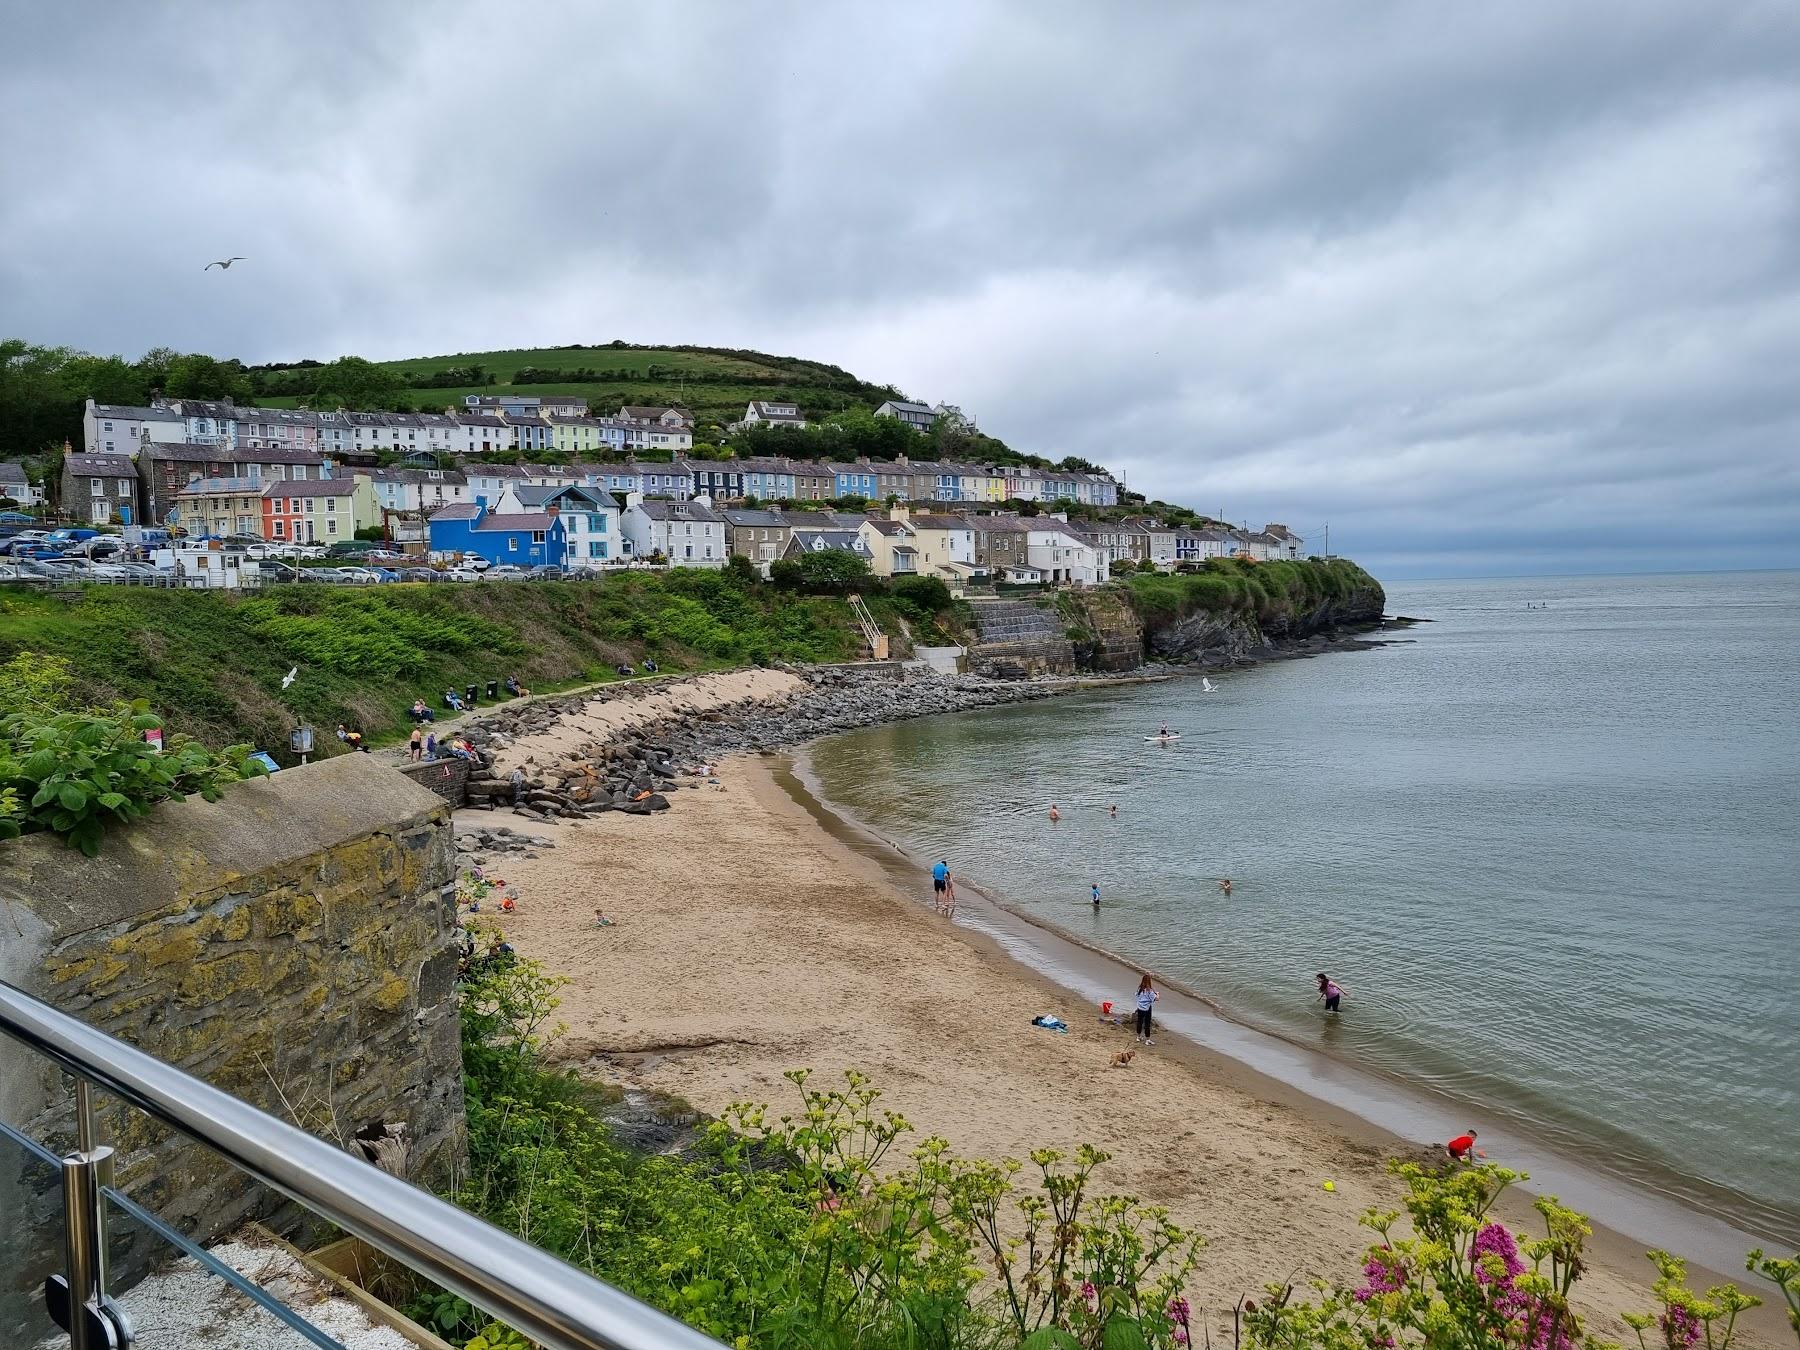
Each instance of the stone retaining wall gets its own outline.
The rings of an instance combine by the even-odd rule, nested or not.
[[[471,767],[467,760],[452,756],[431,761],[402,764],[400,769],[407,777],[449,802],[454,808],[464,805],[467,799],[466,787]]]
[[[0,844],[0,977],[268,1111],[353,1150],[358,1131],[400,1126],[407,1142],[400,1171],[416,1179],[442,1179],[461,1161],[465,1140],[455,973],[454,853],[445,801],[368,756],[348,754],[231,787],[221,801],[166,804],[137,825],[110,833],[99,856],[89,860],[45,835]],[[121,1186],[173,1226],[205,1241],[256,1215],[291,1221],[296,1215],[212,1155],[102,1096],[101,1141],[117,1147]],[[46,1273],[44,1251],[25,1241],[16,1216],[56,1214],[58,1196],[7,1155],[0,1164],[0,1330],[44,1329],[32,1292]],[[42,1059],[0,1040],[0,1117],[57,1150],[70,1148],[70,1093]],[[125,1279],[148,1255],[127,1246],[115,1262]]]

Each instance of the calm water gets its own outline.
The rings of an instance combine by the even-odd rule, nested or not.
[[[1188,679],[857,732],[816,745],[812,763],[824,796],[922,856],[940,856],[992,894],[1192,986],[1244,1021],[1465,1104],[1470,1121],[1506,1118],[1556,1149],[1597,1161],[1773,1239],[1800,1236],[1800,572],[1728,575],[1406,583],[1389,589],[1389,611],[1432,618],[1401,645],[1224,675],[1210,696]],[[1342,1022],[1328,1022],[1313,1001],[1313,973],[1326,969],[1348,989]],[[1141,741],[1164,718],[1183,738],[1168,749]],[[1087,900],[1096,881],[1106,902],[1096,915]]]

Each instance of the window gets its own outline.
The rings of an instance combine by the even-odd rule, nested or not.
[[[532,532],[531,536],[533,544],[542,544],[546,542],[546,531],[536,530]]]
[[[507,542],[507,548],[509,552],[516,552],[519,546],[517,537],[509,536]]]
[[[278,518],[273,520],[272,525],[272,537],[278,540],[284,538],[284,522]]]
[[[98,478],[94,478],[90,480],[90,495],[94,497],[100,497],[105,495],[104,481]]]
[[[312,513],[315,509],[315,499],[309,497],[305,499],[305,512]]]
[[[108,453],[114,453],[114,443],[110,440],[105,443],[105,451]]]
[[[691,545],[686,545],[684,548],[684,556],[691,559],[693,556],[693,549]]]
[[[327,533],[334,536],[338,531],[338,522],[336,516],[332,514],[327,521]]]
[[[114,430],[113,424],[110,420],[103,423],[103,431],[109,433]]]

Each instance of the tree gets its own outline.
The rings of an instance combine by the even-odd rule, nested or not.
[[[202,354],[186,354],[173,359],[169,367],[164,391],[167,397],[210,400],[229,398],[247,400],[253,396],[251,383],[240,362],[234,359],[224,361]]]
[[[314,387],[316,400],[320,405],[364,409],[385,407],[398,397],[403,387],[399,375],[361,357],[345,356],[323,366],[317,373]]]
[[[937,577],[911,576],[895,579],[890,586],[890,592],[895,600],[909,607],[923,618],[948,610],[953,605],[953,598],[947,585]]]
[[[728,559],[725,570],[734,578],[743,582],[751,582],[757,579],[756,568],[749,558],[741,554],[733,553]]]
[[[799,561],[800,573],[804,588],[819,593],[835,593],[846,592],[868,579],[870,573],[868,561],[856,554],[842,549],[825,549],[815,552],[808,552]]]

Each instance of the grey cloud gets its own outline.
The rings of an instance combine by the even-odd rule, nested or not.
[[[1800,556],[1799,403],[1792,374],[1800,360],[1800,11],[1770,0],[1714,9],[1607,1],[1584,6],[1113,4],[946,3],[917,5],[403,6],[5,5],[0,122],[9,127],[0,210],[0,329],[127,354],[163,343],[263,360],[357,352],[377,357],[616,337],[754,346],[812,356],[969,408],[1015,446],[1114,463],[1138,488],[1241,518],[1331,527],[1333,546],[1398,572],[1788,564]],[[198,265],[227,251],[253,258],[225,281]]]

